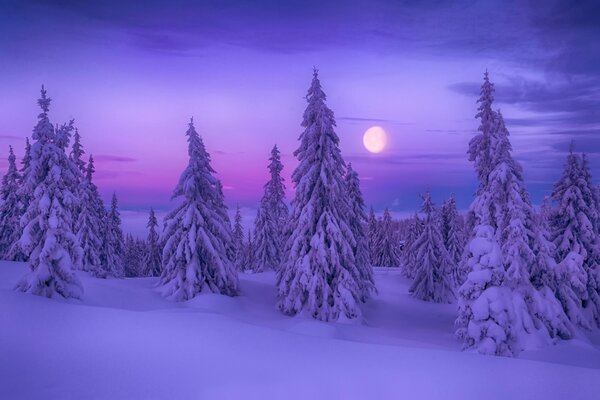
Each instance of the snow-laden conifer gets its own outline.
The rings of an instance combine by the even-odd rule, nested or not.
[[[304,113],[302,125],[305,129],[300,137],[300,146],[294,153],[300,163],[291,176],[296,189],[290,220],[291,234],[286,243],[286,258],[277,275],[278,307],[284,313],[290,315],[305,313],[319,320],[328,321],[340,318],[356,318],[361,314],[358,305],[362,297],[360,272],[356,265],[353,250],[355,240],[348,222],[349,205],[345,196],[343,176],[346,170],[339,147],[339,139],[334,130],[335,122],[333,112],[325,105],[326,98],[315,70],[306,98],[308,105]]]
[[[459,264],[461,260],[462,254],[464,248],[463,235],[454,197],[452,196],[444,202],[441,208],[440,213],[441,232],[444,241],[444,245],[450,257],[451,262],[450,275],[454,287],[458,287],[462,282],[461,274],[459,271]]]
[[[109,211],[106,215],[106,219],[104,227],[104,235],[103,242],[104,246],[103,253],[103,267],[107,276],[121,278],[125,276],[125,272],[123,260],[124,242],[123,233],[121,227],[121,222],[120,213],[118,209],[118,199],[114,192],[111,201],[111,207]]]
[[[162,263],[162,248],[158,231],[158,221],[153,208],[151,208],[147,225],[148,231],[146,243],[147,245],[146,253],[144,258],[145,266],[144,276],[160,276]]]
[[[449,303],[454,299],[452,274],[453,268],[453,262],[445,247],[443,238],[430,194],[426,192],[423,196],[423,203],[421,211],[425,214],[425,218],[423,230],[420,236],[414,243],[418,263],[414,266],[415,274],[414,280],[409,291],[415,297],[422,300],[443,303]]]
[[[232,234],[233,245],[235,251],[233,260],[235,265],[238,270],[243,270],[244,244],[244,234],[242,224],[242,217],[239,205],[238,204],[234,218],[234,224]]]
[[[349,213],[349,224],[355,239],[354,251],[355,261],[356,265],[360,272],[360,278],[359,282],[363,285],[362,290],[362,300],[364,301],[370,298],[375,289],[372,266],[370,261],[369,246],[369,242],[367,236],[367,218],[365,212],[365,205],[360,186],[360,181],[357,173],[349,162],[345,178],[346,195],[350,204]]]
[[[270,174],[270,178],[264,187],[264,193],[262,197],[255,221],[254,238],[255,262],[254,271],[259,272],[266,270],[278,270],[281,264],[282,252],[282,246],[284,241],[285,229],[288,217],[288,210],[284,200],[285,196],[284,192],[285,188],[281,174],[283,167],[280,160],[280,154],[277,146],[274,146],[271,152],[270,161],[268,167]]]
[[[223,215],[224,203],[219,183],[210,164],[210,157],[191,120],[187,131],[189,163],[183,172],[173,194],[173,198],[181,199],[181,203],[167,215],[163,232],[165,245],[163,251],[163,270],[160,280],[160,289],[164,296],[177,301],[182,301],[194,298],[199,292],[208,291],[228,295],[236,295],[238,282],[235,268],[232,261],[233,254],[228,254],[229,248],[233,249],[229,219]]]
[[[375,215],[373,207],[371,205],[367,219],[367,235],[368,239],[369,259],[371,265],[375,265],[376,257],[376,251],[378,231],[379,230],[378,221]]]
[[[416,243],[423,231],[423,222],[416,213],[410,220],[406,237],[405,237],[403,253],[401,258],[403,266],[403,272],[406,277],[410,278],[414,278],[415,274],[415,268],[418,264]]]
[[[598,264],[600,257],[598,245],[598,214],[596,193],[590,179],[587,164],[582,157],[575,153],[571,147],[561,179],[554,186],[552,196],[556,204],[551,216],[552,236],[555,247],[555,256],[558,262],[556,277],[557,281],[556,294],[571,321],[582,327],[590,328],[600,323],[600,302],[598,282]]]
[[[75,164],[80,171],[81,171],[82,175],[86,173],[85,163],[82,158],[85,152],[81,143],[81,136],[76,128],[73,137],[73,143],[71,151],[69,155],[70,160]]]
[[[392,219],[388,209],[386,208],[384,212],[383,218],[379,224],[375,249],[375,266],[384,267],[399,267],[401,262],[395,238],[395,232]]]
[[[103,237],[104,233],[103,228],[104,223],[103,214],[99,213],[99,208],[103,206],[97,187],[93,182],[93,175],[95,171],[93,158],[91,154],[86,169],[85,177],[81,181],[78,192],[78,197],[80,205],[78,219],[76,225],[78,227],[77,238],[83,252],[82,263],[82,269],[89,272],[98,277],[105,277],[106,274],[102,265]]]
[[[471,140],[469,151],[470,160],[474,161],[479,180],[479,186],[470,211],[475,226],[471,242],[463,260],[468,271],[466,281],[459,290],[459,310],[457,335],[462,339],[465,348],[472,348],[485,354],[514,355],[531,345],[540,346],[571,335],[567,319],[549,287],[542,283],[537,287],[532,284],[531,271],[549,270],[548,257],[543,253],[546,248],[541,241],[533,211],[524,185],[521,166],[511,157],[512,150],[502,115],[498,112],[491,111],[493,89],[486,72],[479,102],[480,133]],[[492,261],[486,252],[495,252],[498,247],[501,255]],[[499,266],[503,267],[501,273],[496,271]]]
[[[0,259],[5,260],[20,260],[19,253],[14,254],[10,254],[10,250],[14,244],[18,241],[21,235],[20,222],[22,204],[17,193],[21,180],[21,176],[16,166],[16,158],[14,154],[12,146],[9,146],[8,167],[6,174],[2,177],[2,185],[0,189],[0,197],[1,201],[0,208]]]
[[[34,129],[32,137],[35,142],[31,148],[31,159],[28,167],[24,174],[26,178],[21,185],[20,191],[32,194],[27,210],[21,219],[22,235],[19,241],[19,246],[29,257],[30,272],[17,284],[16,289],[24,292],[51,297],[57,294],[63,297],[81,297],[83,288],[73,271],[81,266],[82,251],[72,230],[73,224],[72,213],[76,200],[71,190],[77,178],[74,166],[69,160],[65,152],[73,127],[72,121],[55,129],[50,122],[48,116],[50,101],[43,86],[38,104],[42,110],[38,117],[38,122]]]

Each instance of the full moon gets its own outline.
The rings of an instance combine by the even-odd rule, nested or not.
[[[365,147],[369,152],[374,153],[378,153],[382,152],[385,148],[387,144],[387,135],[384,129],[378,126],[375,126],[368,129],[364,134],[363,139],[363,143]]]

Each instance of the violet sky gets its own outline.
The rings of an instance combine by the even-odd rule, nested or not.
[[[189,118],[193,115],[223,184],[230,209],[239,204],[251,215],[258,202],[267,176],[266,165],[270,149],[277,142],[283,154],[288,196],[292,195],[289,175],[295,165],[293,157],[313,66],[318,66],[329,104],[336,114],[343,155],[361,175],[365,200],[379,211],[388,206],[399,215],[417,210],[420,201],[418,193],[430,188],[437,202],[454,192],[461,208],[468,207],[475,185],[474,174],[465,154],[468,141],[477,128],[476,101],[483,72],[487,67],[496,86],[496,107],[502,110],[512,137],[515,157],[524,165],[526,180],[536,204],[548,193],[560,173],[569,142],[590,155],[594,176],[600,175],[600,11],[599,1],[406,1],[390,0],[218,1],[48,1],[0,0],[0,168],[5,169],[8,144],[21,156],[24,138],[30,134],[38,113],[35,102],[43,82],[52,98],[51,120],[57,123],[75,117],[86,151],[94,153],[97,163],[96,181],[106,199],[115,190],[126,212],[170,208],[169,195],[187,161],[185,133]],[[380,155],[368,154],[361,144],[362,133],[373,124],[383,126],[391,137],[391,145]]]

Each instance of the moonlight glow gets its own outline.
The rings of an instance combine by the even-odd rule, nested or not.
[[[386,148],[387,144],[387,135],[384,129],[378,126],[375,126],[368,129],[365,133],[363,137],[363,143],[365,147],[369,152],[374,153],[380,153]]]

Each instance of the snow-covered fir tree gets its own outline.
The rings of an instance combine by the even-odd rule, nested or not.
[[[398,249],[396,245],[394,225],[388,209],[386,208],[384,212],[383,218],[379,225],[379,228],[377,234],[377,239],[375,247],[375,265],[381,267],[399,267],[401,263]]]
[[[17,193],[21,180],[21,176],[16,166],[16,158],[14,154],[12,146],[9,146],[8,167],[6,174],[2,177],[2,185],[0,189],[0,197],[1,201],[0,208],[0,259],[5,260],[21,260],[20,252],[11,254],[10,250],[19,239],[21,235],[20,223],[21,211],[21,204],[20,199]]]
[[[146,263],[146,254],[148,250],[146,241],[134,237],[130,234],[128,234],[124,242],[123,259],[124,271],[124,275],[128,277],[142,277],[151,276],[150,271]]]
[[[422,300],[443,303],[450,303],[454,298],[452,273],[454,268],[453,261],[446,249],[443,238],[430,194],[428,192],[423,195],[423,203],[421,211],[425,214],[425,220],[422,234],[414,243],[417,255],[418,264],[413,267],[415,274],[414,280],[409,290],[412,295],[417,298]]]
[[[479,134],[472,139],[469,146],[469,159],[474,161],[479,181],[479,187],[470,210],[474,230],[463,261],[468,272],[465,283],[459,289],[459,315],[457,319],[457,336],[463,340],[464,348],[472,348],[482,353],[511,356],[533,344],[538,346],[571,336],[568,321],[550,288],[544,285],[535,288],[531,281],[531,270],[550,269],[547,255],[542,254],[548,247],[538,242],[541,238],[523,180],[521,166],[511,157],[512,150],[502,116],[491,109],[494,90],[486,72],[481,92],[477,117],[480,121]]]
[[[32,193],[26,212],[21,219],[22,235],[19,242],[20,247],[29,257],[29,272],[16,286],[16,290],[49,297],[57,295],[67,298],[72,297],[79,298],[84,290],[74,272],[81,265],[82,251],[73,230],[72,212],[76,199],[71,189],[77,178],[74,165],[69,160],[65,152],[73,127],[73,123],[63,125],[55,129],[48,119],[50,100],[43,86],[38,104],[42,111],[38,116],[38,123],[34,128],[32,137],[35,142],[31,148],[29,165],[23,176],[27,178],[22,182],[20,193]]]
[[[95,171],[93,158],[91,154],[86,169],[85,177],[82,180],[77,194],[80,203],[78,218],[76,225],[78,227],[77,234],[77,238],[83,252],[82,263],[82,269],[89,272],[98,277],[105,277],[106,273],[102,264],[103,238],[104,214],[98,211],[103,205],[96,186],[93,182],[93,175]]]
[[[359,282],[363,285],[362,290],[362,300],[366,301],[375,290],[372,266],[370,261],[369,242],[367,235],[367,217],[365,213],[365,205],[360,186],[359,176],[349,163],[347,169],[345,180],[346,195],[350,204],[349,215],[349,224],[355,239],[354,251],[355,263],[361,274]]]
[[[263,196],[255,218],[253,252],[253,261],[252,270],[255,272],[262,272],[268,270],[277,270],[280,265],[280,245],[281,245],[277,223],[274,215],[270,213],[269,202],[267,197]]]
[[[283,167],[281,160],[280,151],[276,145],[272,148],[268,168],[270,175],[270,179],[265,186],[265,195],[269,200],[269,207],[274,216],[278,232],[279,240],[280,243],[278,247],[281,248],[285,239],[286,229],[289,216],[289,211],[285,201],[285,187],[284,180],[281,174]],[[281,253],[278,257],[281,263]]]
[[[247,231],[246,239],[243,245],[243,255],[242,270],[247,271],[256,271],[255,242],[253,237],[251,230]]]
[[[80,171],[84,174],[86,173],[85,163],[82,158],[85,152],[81,143],[81,136],[76,128],[73,137],[73,143],[71,151],[69,155],[70,160],[77,166]]]
[[[288,210],[284,200],[285,196],[284,192],[285,188],[281,174],[283,167],[280,160],[280,154],[277,146],[274,146],[271,152],[270,161],[268,167],[270,174],[270,180],[265,184],[263,197],[262,197],[255,221],[254,238],[255,260],[254,271],[259,272],[266,270],[278,270],[281,264],[282,252],[282,245],[284,240],[285,228],[288,217]]]
[[[415,244],[421,235],[423,230],[423,222],[416,213],[410,220],[404,243],[404,248],[401,256],[401,260],[403,265],[403,272],[406,277],[410,278],[414,278],[415,274],[415,266],[418,265],[417,256],[417,248]]]
[[[242,219],[241,210],[238,204],[234,218],[234,224],[232,234],[233,245],[235,251],[233,260],[235,265],[239,270],[243,270],[244,244],[244,234],[242,224]]]
[[[462,282],[462,277],[459,271],[459,265],[464,247],[464,235],[461,228],[461,224],[456,206],[456,201],[452,195],[443,204],[440,211],[440,215],[441,231],[445,247],[450,257],[451,264],[450,271],[450,276],[454,287],[458,287]]]
[[[361,313],[357,303],[362,302],[362,287],[360,270],[356,266],[353,248],[355,240],[348,222],[349,204],[345,197],[344,182],[345,165],[339,147],[339,139],[334,129],[335,123],[333,112],[325,105],[326,98],[315,70],[306,98],[308,105],[304,113],[302,125],[305,129],[300,137],[300,146],[294,153],[300,163],[291,176],[296,189],[290,220],[291,233],[286,243],[285,259],[277,275],[278,307],[284,314],[293,315],[304,313],[324,322],[341,318],[357,318]]]
[[[589,328],[600,324],[599,268],[600,255],[598,229],[598,213],[596,192],[591,184],[588,166],[582,157],[574,153],[571,147],[561,179],[554,186],[552,196],[557,206],[551,214],[552,237],[555,248],[555,256],[559,263],[557,267],[556,278],[556,295],[572,322],[582,327]]]
[[[111,207],[106,216],[106,220],[104,226],[104,231],[102,260],[103,266],[107,276],[120,278],[125,275],[125,271],[123,262],[124,240],[121,224],[120,212],[118,210],[118,202],[116,194],[113,193],[111,201]]]
[[[367,219],[367,233],[368,239],[369,259],[371,265],[375,265],[376,259],[376,251],[378,231],[379,231],[378,221],[375,215],[373,207],[371,205]]]
[[[163,269],[160,281],[160,289],[164,296],[177,301],[182,301],[194,298],[199,292],[208,291],[232,296],[238,293],[238,281],[235,267],[232,261],[233,253],[229,254],[229,249],[233,249],[230,223],[223,213],[224,202],[219,183],[210,164],[210,157],[206,150],[202,140],[196,131],[192,118],[187,131],[189,163],[183,172],[173,194],[173,198],[181,199],[181,203],[167,215],[163,232],[165,244],[163,251]]]
[[[151,208],[147,225],[148,231],[146,243],[147,245],[146,253],[144,259],[145,267],[144,276],[160,276],[162,264],[162,248],[158,231],[158,221],[153,208]]]

